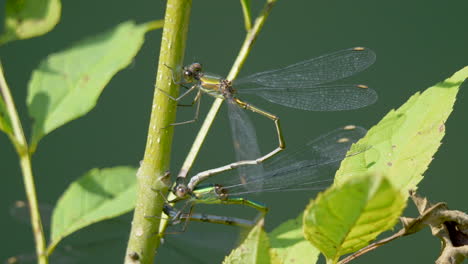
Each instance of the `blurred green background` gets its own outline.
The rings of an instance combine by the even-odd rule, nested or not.
[[[279,0],[258,39],[240,75],[276,68],[319,55],[354,46],[367,46],[377,52],[377,61],[370,69],[350,79],[349,83],[366,83],[380,94],[377,103],[364,109],[344,112],[306,112],[270,104],[260,100],[251,102],[281,117],[286,141],[291,148],[342,125],[355,124],[369,128],[380,120],[388,111],[401,105],[413,94],[449,77],[468,63],[467,1],[373,1],[369,0],[337,1]],[[92,168],[125,165],[137,166],[143,156],[161,35],[161,30],[148,33],[144,46],[132,64],[112,79],[100,98],[97,107],[84,117],[72,122],[53,132],[42,140],[33,161],[39,200],[43,204],[53,205],[70,182]],[[61,21],[53,31],[39,38],[13,42],[0,48],[0,54],[6,75],[26,131],[31,131],[25,101],[27,84],[32,71],[48,54],[59,51],[88,36],[102,32],[126,20],[134,20],[140,23],[163,18],[165,1],[99,1],[84,0],[80,1],[64,1]],[[202,62],[206,70],[223,75],[227,74],[244,38],[244,25],[239,1],[194,0],[185,59],[186,64],[195,61]],[[466,149],[468,99],[465,90],[461,89],[454,111],[447,124],[444,142],[419,186],[419,193],[434,202],[445,201],[453,209],[468,211],[466,191],[468,166]],[[25,196],[16,155],[6,135],[0,134],[0,170],[2,178],[1,207],[0,211],[2,242],[0,257],[2,261],[9,256],[34,252],[31,231],[28,225],[11,216],[10,208],[16,200],[24,200]],[[162,263],[181,260],[185,263],[218,263],[236,240],[237,228],[206,224],[190,223],[188,233],[169,235],[161,250]],[[62,249],[67,253],[55,258],[55,263],[99,263],[98,255],[109,263],[121,262],[124,252],[130,215],[92,227],[64,242],[71,245],[80,242],[85,247],[71,246]],[[418,234],[400,239],[360,258],[353,263],[433,263],[439,254],[440,244],[427,229]],[[234,159],[228,122],[224,108],[214,125],[194,167],[193,172],[226,164]],[[297,215],[315,193],[284,193],[260,196],[259,200],[269,205],[271,209],[266,221],[266,228],[270,231],[280,223]],[[175,128],[171,167],[174,172],[180,167],[200,125],[200,123]],[[272,122],[249,113],[256,126],[262,151],[266,152],[277,146]],[[200,207],[196,210],[251,217],[255,214],[248,208]],[[193,110],[179,109],[177,119],[181,121],[192,118]],[[205,95],[203,99],[202,119],[213,100]],[[253,14],[260,10],[263,2],[253,0]],[[416,216],[414,206],[410,203],[405,215]],[[92,244],[96,236],[101,239]],[[4,2],[0,14],[4,14]]]

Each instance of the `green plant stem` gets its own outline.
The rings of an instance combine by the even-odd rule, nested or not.
[[[163,176],[169,168],[173,131],[173,127],[169,125],[175,121],[177,103],[170,99],[165,93],[177,98],[178,90],[178,85],[174,83],[172,69],[178,68],[182,63],[190,14],[191,0],[168,0],[166,8],[157,75],[146,147],[144,157],[137,174],[138,186],[137,201],[125,258],[125,263],[152,263],[161,239],[157,235],[161,219],[155,217],[147,218],[149,216],[161,215],[164,200],[162,195],[167,193],[168,185],[167,178]]]
[[[268,0],[261,13],[256,19],[252,29],[247,34],[243,44],[235,61],[227,77],[228,80],[232,80],[236,78],[248,55],[255,41],[267,18],[273,6],[276,2],[276,0]],[[200,149],[213,122],[215,117],[219,110],[221,105],[224,100],[217,98],[214,102],[190,150],[178,175],[178,177],[185,178],[193,164]]]
[[[240,0],[244,17],[244,21],[245,27],[247,32],[251,30],[252,26],[251,17],[250,0]]]
[[[46,243],[37,201],[37,195],[36,193],[34,179],[31,167],[31,161],[28,146],[14,102],[10,92],[10,90],[5,79],[2,66],[0,61],[0,91],[1,95],[4,100],[7,113],[12,125],[13,135],[7,133],[12,141],[20,160],[20,165],[22,172],[26,195],[28,200],[29,207],[31,218],[31,222],[33,229],[33,234],[35,239],[36,251],[38,258],[38,263],[43,264],[48,263],[48,259],[45,253],[46,251]]]

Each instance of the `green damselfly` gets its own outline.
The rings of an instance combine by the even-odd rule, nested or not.
[[[250,182],[238,182],[242,179],[235,179],[236,183],[221,184],[204,184],[197,185],[197,179],[192,178],[187,187],[182,184],[177,185],[173,191],[177,197],[172,202],[187,200],[185,206],[189,206],[191,212],[193,204],[242,204],[253,208],[264,214],[269,210],[265,205],[243,197],[248,193],[283,191],[318,190],[323,190],[330,184],[341,161],[346,157],[360,154],[368,150],[368,146],[357,147],[352,153],[347,153],[351,145],[364,136],[366,132],[364,128],[353,126],[347,126],[332,131],[313,140],[295,151],[286,151],[265,162],[262,174],[249,175]],[[172,218],[180,217],[180,213]]]
[[[330,83],[353,75],[365,69],[374,63],[376,55],[372,50],[362,47],[357,47],[339,51],[293,64],[283,68],[257,73],[231,82],[219,76],[203,72],[201,63],[195,63],[183,68],[183,77],[186,83],[195,83],[187,91],[177,98],[171,98],[178,101],[195,89],[199,89],[192,104],[198,103],[195,119],[184,123],[192,122],[197,118],[201,95],[205,93],[217,98],[226,99],[237,161],[227,165],[207,171],[197,177],[200,181],[212,175],[237,167],[239,176],[248,182],[250,175],[262,174],[262,166],[243,166],[261,163],[284,149],[285,145],[279,120],[277,116],[254,106],[238,98],[237,94],[243,95],[254,94],[274,103],[289,107],[314,111],[334,111],[355,109],[363,107],[375,102],[377,98],[376,92],[365,85],[334,84]],[[262,156],[259,149],[254,128],[250,120],[242,108],[250,110],[274,121],[279,144],[277,148]],[[186,173],[182,173],[177,181],[182,184]]]

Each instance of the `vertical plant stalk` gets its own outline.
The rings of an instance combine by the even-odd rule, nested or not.
[[[4,76],[2,65],[0,64],[0,93],[5,103],[5,107],[12,126],[13,135],[8,134],[13,143],[20,160],[20,165],[22,172],[26,195],[28,200],[30,214],[30,218],[32,226],[36,249],[36,253],[38,258],[38,263],[43,264],[49,263],[46,254],[46,243],[43,228],[39,211],[37,197],[31,163],[30,155],[27,142],[25,138],[19,117],[17,113],[15,105],[8,86]]]
[[[236,78],[248,55],[272,8],[276,2],[276,0],[267,0],[267,2],[260,14],[256,19],[252,29],[247,34],[243,44],[235,61],[226,79],[231,80]],[[178,175],[181,178],[185,178],[193,164],[200,149],[213,122],[215,117],[218,112],[223,101],[223,99],[217,98],[214,102],[191,148]]]
[[[167,194],[168,184],[164,175],[169,168],[173,133],[173,127],[169,125],[175,121],[177,103],[170,99],[167,94],[177,98],[178,90],[178,85],[173,82],[173,69],[177,69],[182,63],[184,52],[190,14],[191,0],[168,0],[167,3],[158,66],[152,109],[144,158],[137,173],[138,189],[136,206],[126,253],[125,263],[152,263],[157,249],[160,243],[160,238],[157,234],[161,219],[155,217],[147,218],[149,216],[161,215],[164,202],[163,195]]]

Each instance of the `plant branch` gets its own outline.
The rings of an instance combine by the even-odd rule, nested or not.
[[[13,143],[20,160],[20,165],[22,172],[26,195],[28,200],[32,226],[33,230],[33,234],[35,239],[36,253],[38,257],[38,263],[44,264],[48,263],[48,259],[45,253],[46,251],[46,243],[43,228],[39,211],[34,179],[31,167],[31,161],[27,141],[26,141],[19,117],[9,88],[5,79],[2,66],[0,61],[0,93],[5,102],[5,106],[8,117],[11,122],[13,133],[13,135],[7,133]]]
[[[432,204],[425,198],[420,197],[413,191],[409,192],[420,214],[417,218],[401,217],[400,219],[404,227],[391,236],[371,244],[361,249],[340,261],[337,263],[342,264],[347,263],[398,238],[417,233],[425,227],[430,227],[433,235],[439,238],[442,242],[442,251],[436,263],[439,264],[445,263],[454,264],[462,263],[468,256],[468,215],[462,212],[448,209],[447,204],[443,203]]]
[[[177,103],[170,99],[167,94],[177,98],[178,90],[178,85],[173,82],[171,69],[175,69],[180,66],[183,60],[191,6],[191,0],[168,0],[166,8],[159,60],[152,109],[144,158],[137,173],[138,187],[137,199],[131,231],[126,253],[125,263],[152,263],[157,249],[160,243],[160,238],[157,234],[159,229],[160,219],[155,217],[147,218],[149,216],[161,215],[164,202],[162,195],[167,194],[168,184],[165,172],[169,169],[173,130],[172,124],[175,120]]]
[[[259,16],[257,18],[251,30],[247,34],[243,44],[235,61],[228,75],[227,79],[232,80],[236,78],[247,57],[271,10],[276,1],[277,0],[267,0],[267,2]],[[216,98],[214,102],[190,150],[178,175],[181,178],[186,178],[187,175],[195,160],[202,145],[213,122],[215,117],[218,112],[223,101],[223,99]]]

